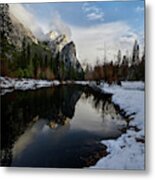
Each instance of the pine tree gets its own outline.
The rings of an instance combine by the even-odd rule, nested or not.
[[[137,65],[139,62],[139,46],[137,41],[136,39],[133,47],[132,61],[132,65]]]
[[[22,69],[26,68],[27,64],[26,60],[27,62],[27,50],[25,37],[24,37],[22,42],[22,46],[21,57],[21,61],[20,59],[21,63],[20,61],[21,67]]]
[[[48,65],[48,57],[46,53],[44,60],[44,66],[47,67]]]
[[[118,50],[117,59],[117,64],[120,65],[121,63],[122,58],[121,57],[121,50]]]
[[[27,47],[27,59],[29,65],[30,63],[31,55],[30,44],[28,42]]]

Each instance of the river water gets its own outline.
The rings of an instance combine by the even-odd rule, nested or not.
[[[115,139],[119,137],[127,126],[127,119],[121,115],[119,107],[111,102],[112,94],[104,94],[98,93],[85,86],[75,85],[61,85],[56,87],[39,89],[34,91],[15,91],[1,96],[1,166],[26,167],[43,167],[66,168],[79,168],[88,167],[95,164],[100,158],[107,155],[106,146],[100,143],[101,140],[108,139]]]

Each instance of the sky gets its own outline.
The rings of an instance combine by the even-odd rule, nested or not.
[[[144,44],[144,0],[131,0],[127,1],[114,1],[92,2],[73,2],[51,3],[10,4],[11,11],[25,26],[29,27],[34,34],[39,38],[42,38],[42,34],[45,33],[45,34],[52,30],[56,31],[61,34],[66,34],[69,40],[73,40],[76,46],[77,54],[78,58],[81,63],[88,63],[93,66],[94,66],[97,60],[101,63],[103,63],[104,57],[106,55],[108,61],[115,60],[117,55],[118,50],[121,49],[123,55],[127,54],[131,54],[133,46],[135,40],[137,40],[140,45],[141,53],[143,52]]]

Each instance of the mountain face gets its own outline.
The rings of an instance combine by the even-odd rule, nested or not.
[[[30,42],[34,42],[36,45],[38,42],[38,41],[29,29],[25,27],[16,19],[14,15],[10,13],[9,9],[9,5],[7,4],[1,4],[0,7],[0,18],[1,16],[0,23],[1,23],[0,30],[2,37],[2,38],[6,39],[9,44],[15,46],[17,48],[21,48],[23,40],[26,40]]]
[[[48,44],[49,44],[51,51],[54,57],[58,57],[59,65],[60,63],[62,68],[59,68],[60,75],[62,78],[66,78],[66,77],[62,77],[65,71],[67,77],[71,76],[74,76],[75,73],[83,73],[83,71],[82,67],[77,58],[76,53],[76,49],[75,45],[73,41],[69,42],[69,41],[66,36],[67,35],[62,34],[60,35],[54,31],[50,31],[47,35],[49,40]]]
[[[70,42],[64,46],[60,54],[60,61],[63,61],[64,65],[65,63],[66,70],[67,68],[69,69],[71,67],[77,70],[79,73],[82,72],[82,68],[81,65],[78,60],[76,56],[76,48],[74,42],[70,41],[72,42]]]
[[[69,42],[66,36],[66,35],[63,34],[59,35],[58,33],[54,31],[50,31],[47,35],[48,40],[48,44],[54,57],[55,57],[59,54],[57,53],[60,53],[63,47]]]
[[[53,79],[68,80],[73,79],[71,80],[81,79],[83,71],[81,66],[76,56],[76,51],[74,42],[69,42],[67,38],[64,34],[59,34],[53,31],[49,32],[46,36],[48,40],[44,41],[39,41],[28,28],[23,25],[14,15],[10,13],[9,6],[8,4],[0,4],[0,31],[1,35],[0,48],[1,76],[22,77],[28,78],[49,79]]]

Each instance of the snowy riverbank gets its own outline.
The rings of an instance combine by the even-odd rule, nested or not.
[[[2,77],[1,75],[0,79],[1,95],[3,95],[8,92],[12,92],[14,90],[24,90],[22,91],[29,90],[34,90],[39,88],[46,87],[56,86],[60,84],[60,82],[55,80],[55,81],[40,80],[30,79],[22,78],[20,79],[16,78]]]
[[[116,85],[110,86],[106,84],[102,84],[98,87],[105,92],[112,93],[113,95],[112,100],[114,103],[119,105],[121,109],[124,109],[127,114],[130,114],[135,113],[135,115],[133,115],[133,120],[128,125],[132,127],[127,130],[127,133],[124,134],[116,140],[103,140],[102,143],[106,145],[108,148],[109,155],[99,160],[92,168],[113,169],[137,169],[141,170],[145,168],[144,161],[145,153],[145,149],[144,120],[145,122],[144,117],[145,117],[144,112],[144,83],[142,82],[122,82],[122,87]],[[134,127],[136,127],[137,131],[133,128]]]
[[[129,128],[125,134],[124,134],[116,140],[103,140],[102,143],[106,145],[108,148],[109,155],[100,159],[94,166],[90,168],[114,169],[144,169],[145,144],[144,125],[144,84],[143,82],[122,82],[122,86],[113,85],[109,86],[109,85],[105,83],[97,86],[95,82],[81,81],[75,81],[74,84],[88,85],[96,90],[100,90],[109,93],[113,93],[112,100],[114,103],[119,105],[121,109],[123,109],[128,115],[132,115],[133,120],[129,121]],[[69,82],[50,81],[44,80],[24,79],[26,78],[19,79],[4,77],[0,77],[1,96],[8,92],[12,92],[14,90],[30,90],[28,89],[34,90],[38,88],[56,86],[60,84],[69,84],[74,82]]]
[[[63,81],[61,82],[57,80],[50,81],[46,80],[26,79],[28,78],[16,78],[4,77],[0,76],[0,86],[1,92],[0,90],[0,95],[3,95],[7,93],[11,92],[15,90],[23,90],[21,91],[29,90],[33,90],[45,87],[48,87],[57,86],[61,84],[72,84],[87,85],[89,84],[89,81]]]

